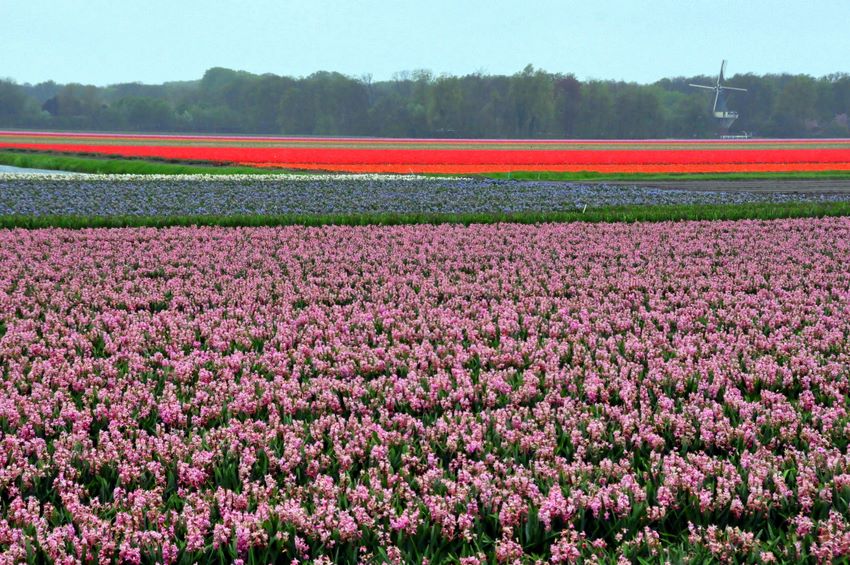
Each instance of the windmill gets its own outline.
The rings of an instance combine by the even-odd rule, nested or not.
[[[738,112],[728,110],[727,105],[727,98],[726,91],[734,91],[747,92],[747,89],[725,86],[723,84],[726,65],[726,60],[722,60],[720,72],[714,86],[691,84],[688,86],[704,89],[713,90],[715,94],[713,109],[713,114],[715,118],[719,120],[720,127],[724,130],[728,130],[731,125],[738,117]]]

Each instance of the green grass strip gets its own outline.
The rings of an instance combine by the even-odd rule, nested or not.
[[[30,168],[84,173],[105,174],[131,174],[150,175],[211,174],[217,175],[238,174],[254,174],[258,175],[273,174],[281,171],[269,171],[256,168],[239,166],[218,166],[211,164],[182,164],[169,162],[138,159],[121,159],[73,156],[57,154],[4,151],[0,153],[0,164],[22,168]]]
[[[713,220],[767,220],[787,218],[808,218],[850,216],[850,202],[806,203],[799,202],[720,205],[629,206],[589,209],[585,212],[553,212],[442,214],[385,214],[287,215],[249,215],[215,216],[194,215],[180,216],[40,216],[6,215],[0,216],[0,228],[66,228],[70,229],[93,228],[196,226],[251,227],[300,225],[307,226],[342,225],[346,226],[432,224],[469,224],[514,223],[530,224],[559,222],[642,222]]]

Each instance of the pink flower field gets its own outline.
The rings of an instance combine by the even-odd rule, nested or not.
[[[802,220],[674,223],[285,228],[209,228],[0,231],[0,548],[6,561],[78,562],[506,563],[662,560],[747,562],[828,561],[850,555],[850,402],[850,218]]]

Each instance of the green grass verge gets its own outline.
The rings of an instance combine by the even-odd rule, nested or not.
[[[583,182],[602,182],[609,181],[622,182],[669,181],[692,180],[715,181],[760,180],[819,180],[850,179],[850,171],[812,171],[790,172],[752,172],[730,173],[673,173],[661,174],[639,173],[626,173],[616,174],[585,171],[577,172],[544,172],[525,171],[508,173],[490,173],[478,175],[487,178],[499,179]]]
[[[799,203],[727,205],[630,206],[589,209],[585,212],[534,212],[510,214],[495,213],[445,214],[377,214],[295,215],[172,216],[157,217],[141,216],[32,216],[6,215],[0,216],[0,228],[60,228],[143,227],[201,226],[248,227],[297,225],[308,226],[339,225],[353,226],[376,225],[438,224],[446,223],[461,224],[519,223],[529,224],[557,222],[639,222],[721,220],[804,218],[850,216],[850,202],[831,202],[827,203]]]
[[[0,151],[0,165],[5,165],[23,168],[31,168],[84,173],[111,174],[162,174],[166,175],[189,174],[213,174],[217,175],[238,174],[254,174],[258,175],[273,174],[281,171],[269,171],[251,167],[231,166],[218,166],[211,164],[184,164],[153,160],[87,157],[74,156],[58,154]]]

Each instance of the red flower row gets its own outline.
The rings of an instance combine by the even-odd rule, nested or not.
[[[496,149],[480,149],[446,148],[424,149],[325,147],[252,147],[165,145],[128,145],[26,142],[8,141],[0,142],[0,147],[62,152],[241,164],[254,166],[363,172],[394,172],[407,173],[426,172],[465,173],[521,171],[680,172],[795,171],[850,170],[850,147],[784,148],[746,148],[652,149]]]

